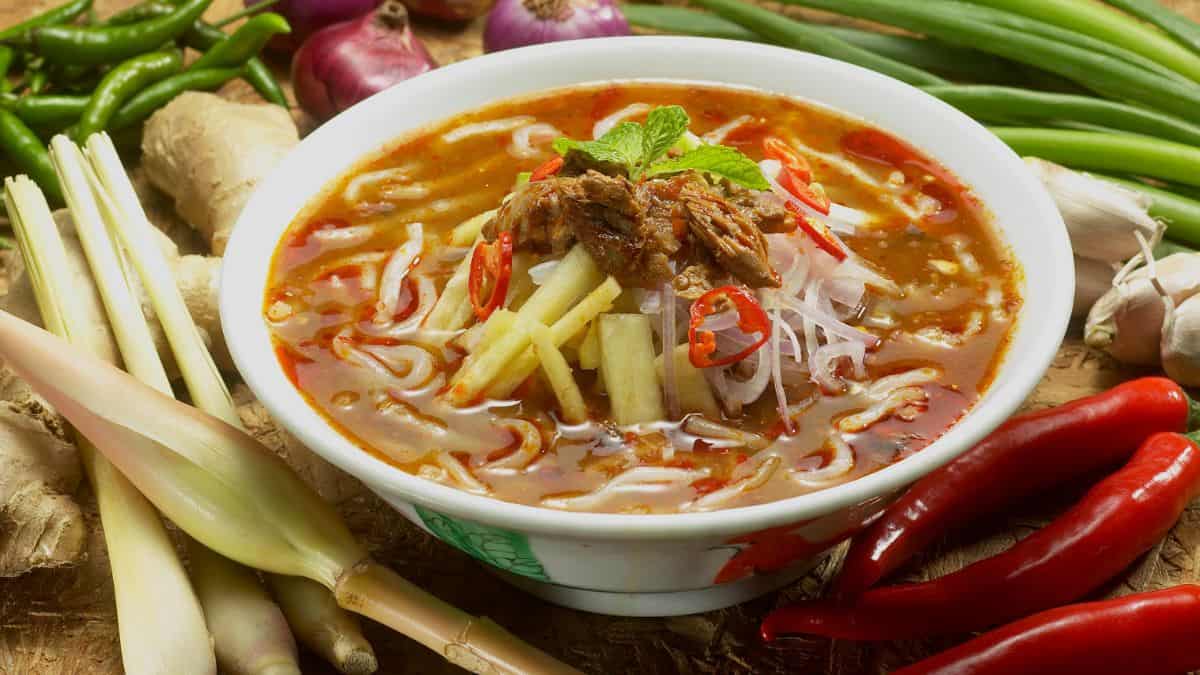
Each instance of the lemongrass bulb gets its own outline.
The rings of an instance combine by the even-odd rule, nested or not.
[[[1039,178],[1054,200],[1066,225],[1073,250],[1077,256],[1110,263],[1126,261],[1141,251],[1135,232],[1139,233],[1148,241],[1154,242],[1159,238],[1162,226],[1149,215],[1150,199],[1144,195],[1106,181],[1037,158],[1027,157],[1025,161],[1030,170]]]
[[[1103,349],[1122,362],[1139,365],[1157,365],[1160,361],[1160,345],[1163,323],[1166,316],[1166,306],[1150,279],[1149,268],[1143,267],[1133,272],[1101,297],[1093,306],[1088,315],[1084,336],[1088,345]],[[1200,291],[1200,253],[1175,253],[1156,262],[1157,279],[1176,306]]]
[[[1181,303],[1175,308],[1164,330],[1161,346],[1161,355],[1163,367],[1167,375],[1180,384],[1186,386],[1200,386],[1200,295],[1194,295]]]
[[[1113,264],[1076,256],[1074,260],[1075,270],[1075,292],[1072,317],[1081,317],[1086,316],[1093,305],[1107,292],[1112,288],[1112,282],[1117,270]]]

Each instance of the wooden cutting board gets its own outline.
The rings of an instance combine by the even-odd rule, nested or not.
[[[671,619],[632,619],[597,616],[549,605],[520,592],[491,575],[470,558],[418,530],[369,493],[361,491],[339,507],[350,526],[379,559],[419,585],[469,612],[490,616],[516,634],[588,673],[689,674],[871,674],[884,672],[955,643],[957,639],[866,646],[822,640],[797,640],[785,646],[763,647],[756,638],[757,621],[772,607],[821,591],[834,562],[824,565],[786,590],[727,610]],[[117,627],[108,567],[92,497],[84,487],[79,497],[94,526],[87,562],[71,569],[36,572],[14,580],[0,581],[0,675],[104,675],[121,672]],[[1007,547],[1045,522],[1070,496],[1064,495],[1055,503],[1036,503],[995,522],[981,523],[972,536],[944,543],[910,570],[912,580],[938,576]],[[1076,325],[1040,386],[1025,404],[1028,408],[1050,407],[1100,390],[1141,373],[1120,367],[1109,358],[1082,345]],[[1110,590],[1114,594],[1162,587],[1196,579],[1200,554],[1200,509],[1189,511],[1164,544]],[[434,675],[462,672],[406,639],[372,623],[365,628],[380,658],[380,673]],[[442,64],[480,54],[481,21],[465,26],[420,24],[416,30]],[[60,2],[56,0],[0,0],[0,27]],[[1167,0],[1167,4],[1200,20],[1200,0]],[[336,671],[317,658],[305,656],[304,673],[331,675]],[[239,0],[215,0],[209,17],[221,17],[241,7]],[[96,0],[101,16],[133,4],[134,0]],[[237,98],[254,96],[244,85],[234,84],[226,93]]]

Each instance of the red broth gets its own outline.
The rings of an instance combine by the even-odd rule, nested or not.
[[[293,223],[274,256],[264,308],[281,364],[312,406],[364,451],[429,480],[503,500],[560,509],[639,513],[708,510],[774,501],[849,481],[922,450],[962,417],[988,387],[1002,359],[1020,302],[1020,273],[975,196],[951,172],[906,143],[854,120],[791,99],[749,90],[640,83],[559,90],[490,105],[402,137],[330,185]],[[788,334],[762,348],[783,364],[759,397],[744,406],[620,426],[602,369],[582,368],[588,325],[558,346],[587,409],[587,423],[567,425],[560,396],[540,367],[500,401],[484,393],[464,406],[447,402],[451,382],[506,332],[498,330],[481,342],[471,314],[452,330],[430,329],[427,304],[439,300],[470,249],[450,242],[456,226],[501,204],[519,178],[555,156],[549,145],[555,135],[591,140],[596,122],[634,103],[683,106],[693,133],[726,132],[721,142],[759,161],[764,137],[777,136],[798,150],[828,198],[870,221],[840,235],[854,262],[889,281],[887,292],[869,285],[858,304],[843,307],[821,294],[848,285],[839,266],[813,292],[844,325],[874,336],[859,373],[852,356],[833,361],[834,388],[813,381],[808,325],[789,309],[768,309],[778,321],[794,325],[800,359]],[[379,316],[386,264],[409,239],[413,223],[421,223],[420,253],[410,264],[391,318]],[[519,245],[506,308],[517,313],[535,285],[527,267],[557,258]],[[632,316],[652,307],[656,288],[625,281],[607,313]],[[772,252],[793,245],[811,268],[835,266],[796,232],[764,235]],[[758,352],[720,374],[728,384],[745,385],[759,357]],[[523,157],[513,133],[531,124],[552,125],[553,132],[531,134],[529,157]],[[678,344],[687,342],[687,300],[676,297]],[[495,129],[449,142],[445,134],[496,120]],[[653,352],[662,360],[662,314],[651,314]],[[814,327],[814,347],[853,341]],[[720,404],[726,402],[711,372],[701,381]],[[788,404],[788,425],[782,419],[777,388]],[[776,289],[753,290],[769,306]],[[796,278],[776,268],[778,278]]]

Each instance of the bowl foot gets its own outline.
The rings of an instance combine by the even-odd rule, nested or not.
[[[700,613],[733,606],[778,589],[802,577],[823,559],[825,555],[818,555],[805,563],[776,573],[754,576],[741,580],[715,586],[693,590],[665,592],[623,592],[601,591],[566,586],[534,580],[487,566],[488,570],[515,586],[547,602],[573,609],[605,615],[633,617],[665,617]]]

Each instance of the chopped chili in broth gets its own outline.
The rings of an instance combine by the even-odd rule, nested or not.
[[[859,122],[780,96],[747,90],[643,83],[553,91],[477,109],[399,140],[334,183],[293,224],[274,257],[264,308],[282,367],[313,407],[365,451],[422,477],[512,502],[575,510],[644,513],[736,507],[782,499],[858,478],[923,449],[965,414],[989,385],[1005,350],[1019,302],[1020,274],[975,197],[950,172],[906,144]],[[721,141],[759,162],[764,140],[771,136],[798,149],[829,201],[869,215],[871,224],[838,236],[855,257],[893,282],[899,293],[868,292],[860,306],[842,310],[844,321],[879,339],[865,354],[866,378],[854,377],[849,361],[839,361],[834,373],[845,386],[830,392],[793,367],[783,386],[795,429],[787,435],[772,387],[736,415],[725,409],[715,421],[751,436],[734,441],[696,430],[686,419],[616,428],[600,371],[577,368],[587,339],[583,331],[560,346],[583,397],[590,425],[566,425],[556,391],[540,368],[500,403],[484,397],[458,408],[445,401],[449,381],[470,359],[463,344],[498,336],[420,329],[429,312],[416,310],[422,301],[440,295],[472,249],[450,244],[453,230],[472,217],[499,206],[523,172],[533,172],[555,157],[549,141],[531,134],[531,156],[514,147],[516,127],[447,142],[445,135],[470,125],[528,117],[510,124],[548,124],[568,138],[591,139],[596,122],[633,103],[683,106],[700,137],[746,115]],[[412,234],[411,223],[419,223],[423,246],[399,287],[394,317],[379,316],[388,263]],[[542,257],[514,254],[506,302],[522,301],[534,288],[527,270]],[[637,313],[647,287],[635,294],[625,282],[611,312]],[[909,377],[892,405],[870,388],[888,376]],[[834,436],[846,442],[853,466],[827,481],[821,471],[844,465]],[[746,376],[758,356],[753,354],[727,372],[730,377]],[[677,313],[681,345],[687,346],[688,314],[685,306]],[[563,163],[557,163],[538,177],[554,180]],[[806,237],[803,229],[770,237]],[[744,491],[758,473],[769,477]],[[650,467],[660,474],[629,472]]]

